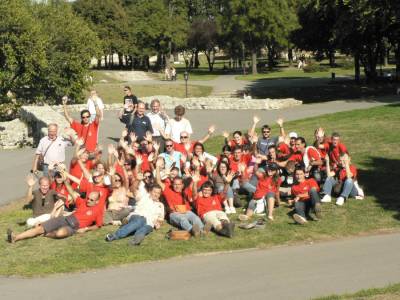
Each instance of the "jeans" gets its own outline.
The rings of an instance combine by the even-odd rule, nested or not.
[[[354,197],[358,195],[358,191],[354,184],[353,180],[349,178],[348,178],[343,182],[343,186],[342,189],[340,193],[340,197],[342,197],[346,199],[349,197]],[[338,183],[338,182],[339,181],[332,177],[328,177],[325,182],[323,188],[323,192],[325,195],[329,195],[331,196],[333,188],[334,185]]]
[[[227,199],[230,199],[234,197],[234,195],[233,190],[231,186],[228,186],[228,188],[226,194]],[[223,186],[225,185],[218,185],[217,187],[217,191],[218,193],[222,193],[223,192],[225,187]]]
[[[201,230],[202,230],[204,226],[200,218],[195,214],[192,211],[188,211],[184,213],[179,213],[175,212],[170,214],[169,219],[171,224],[176,227],[181,228],[186,231],[191,231],[193,225],[197,224]]]
[[[139,237],[144,238],[147,234],[151,233],[153,229],[151,226],[147,225],[146,220],[143,216],[138,215],[134,215],[130,217],[129,222],[125,225],[121,226],[114,234],[115,239],[119,239],[124,238],[133,233],[135,237]]]
[[[300,215],[305,218],[309,213],[310,209],[315,207],[315,204],[320,202],[320,198],[319,194],[315,188],[311,188],[310,193],[309,191],[310,199],[306,201],[298,201],[295,203],[295,207],[296,213]]]

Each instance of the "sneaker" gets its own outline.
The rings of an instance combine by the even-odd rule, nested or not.
[[[244,214],[240,214],[238,217],[239,220],[242,221],[248,221],[249,220],[249,216],[248,216]]]
[[[198,224],[194,224],[192,227],[191,232],[194,237],[197,238],[200,236],[201,232],[200,226]]]
[[[232,212],[231,208],[228,206],[225,208],[225,213],[227,214],[231,214]]]
[[[324,196],[321,200],[321,202],[326,203],[330,203],[331,201],[331,196],[327,194],[325,195]]]
[[[110,242],[114,241],[116,239],[114,235],[115,234],[110,233],[106,235],[105,240],[105,241]]]
[[[139,236],[135,236],[129,241],[129,245],[132,246],[139,246],[144,239],[146,237],[141,235]]]
[[[321,204],[317,202],[315,205],[314,209],[316,217],[319,219],[323,218],[322,217],[321,210]]]
[[[233,237],[234,233],[235,223],[231,222],[228,224],[228,237],[231,238]]]
[[[305,220],[307,219],[298,214],[294,214],[293,217],[296,222],[297,223],[303,225],[307,223],[309,221]]]
[[[7,229],[7,241],[10,243],[15,243],[15,236],[12,230],[13,229],[8,228],[10,229]]]
[[[336,201],[336,205],[341,206],[343,205],[345,200],[344,197],[338,197]]]
[[[356,197],[355,195],[355,199],[358,200],[364,200],[364,196],[357,195]]]
[[[237,212],[236,213],[236,209],[233,205],[230,209],[230,211],[232,214],[236,214]]]
[[[267,218],[269,219],[267,220],[274,221],[274,217],[272,216],[268,216]]]

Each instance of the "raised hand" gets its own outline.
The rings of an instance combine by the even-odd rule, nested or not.
[[[243,174],[245,172],[246,168],[246,164],[242,163],[240,163],[239,162],[238,167],[239,172]]]
[[[108,172],[110,176],[114,176],[116,172],[116,170],[114,166],[112,166],[109,168],[109,172]]]
[[[208,132],[210,135],[214,133],[216,128],[215,125],[211,125],[210,127],[209,125]]]
[[[226,182],[229,183],[232,181],[235,175],[235,171],[234,173],[231,169],[231,171],[229,171],[227,175],[225,177]]]
[[[229,139],[229,133],[227,131],[223,131],[222,133],[223,137],[227,139],[228,137]]]
[[[62,104],[65,105],[68,103],[68,97],[67,96],[63,96],[62,99]]]
[[[29,187],[33,187],[34,186],[36,182],[36,178],[31,174],[29,174],[26,178],[26,182]]]
[[[133,143],[137,141],[137,137],[135,133],[133,132],[131,132],[129,136],[132,143]]]
[[[146,131],[145,137],[145,141],[146,139],[149,143],[152,142],[152,133],[150,131]]]
[[[76,145],[81,146],[85,145],[84,144],[84,140],[81,136],[81,138],[78,138],[76,141]]]
[[[283,118],[278,118],[276,121],[276,123],[280,126],[278,127],[283,127],[283,122],[284,122]]]
[[[114,153],[115,149],[114,145],[112,144],[108,144],[107,148],[108,154],[110,154]]]
[[[258,142],[258,138],[257,134],[253,134],[253,136],[251,136],[251,141],[254,145],[255,144]]]
[[[163,159],[162,157],[158,157],[156,161],[156,167],[161,168],[163,167],[164,163]]]
[[[191,148],[191,143],[189,142],[190,143],[186,143],[185,142],[184,147],[187,153],[189,153]]]
[[[155,157],[153,152],[151,152],[148,156],[148,161],[151,162],[154,160],[154,156]]]
[[[325,135],[324,129],[321,127],[320,127],[317,129],[317,133],[316,134],[318,138],[323,138]]]
[[[128,135],[128,131],[125,127],[125,129],[123,129],[121,133],[121,137],[126,138]]]
[[[153,142],[153,147],[156,153],[157,151],[157,154],[160,148],[160,144],[156,142]]]
[[[253,116],[253,123],[256,124],[260,121],[260,118],[257,116]]]
[[[141,165],[143,163],[143,159],[141,155],[137,155],[136,158],[136,163],[137,165]]]
[[[138,172],[140,173],[137,173],[136,178],[138,181],[142,181],[144,178],[144,176],[142,172]]]

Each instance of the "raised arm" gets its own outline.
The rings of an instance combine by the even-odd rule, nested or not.
[[[98,123],[99,123],[102,118],[102,113],[98,105],[98,97],[95,97],[93,100],[93,101],[95,108],[96,113],[95,122]]]
[[[156,162],[156,182],[162,189],[164,191],[166,186],[165,185],[162,181],[161,178],[160,170],[162,163],[163,165],[162,158],[158,158]]]
[[[283,125],[284,121],[283,122],[283,118],[278,118],[276,121],[276,122],[278,125],[280,129],[280,136],[285,137],[286,135]]]
[[[32,201],[33,197],[32,193],[33,189],[34,184],[35,186],[36,181],[35,177],[31,174],[29,174],[26,178],[26,182],[28,186],[27,194],[26,195],[25,201],[28,202]]]
[[[208,129],[207,133],[203,138],[198,141],[203,144],[211,137],[211,136],[215,131],[215,125],[210,125]]]
[[[248,133],[251,138],[254,135],[256,127],[260,120],[259,117],[255,116],[253,116],[253,123]]]
[[[68,98],[67,96],[63,96],[62,101],[64,113],[64,116],[68,123],[71,124],[73,121],[73,119],[69,114],[67,107]]]

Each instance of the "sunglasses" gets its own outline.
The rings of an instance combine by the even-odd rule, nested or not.
[[[148,175],[143,177],[146,179],[150,179],[152,176],[150,175]]]
[[[85,115],[87,116],[82,116],[82,119],[86,119],[91,117],[89,116]]]
[[[119,179],[114,179],[114,182],[121,182],[121,180]]]
[[[268,129],[267,131],[263,131],[263,133],[270,133],[270,131]]]
[[[182,139],[188,138],[188,136],[180,136],[181,140]]]
[[[169,144],[164,146],[168,147],[173,147],[173,145],[171,144]]]

